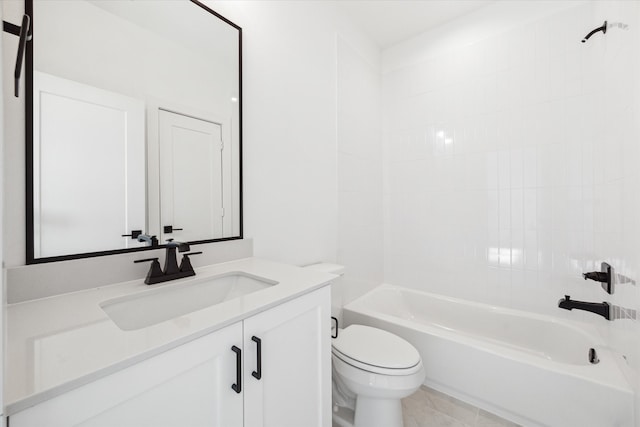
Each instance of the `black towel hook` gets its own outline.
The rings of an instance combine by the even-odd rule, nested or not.
[[[15,69],[14,74],[14,91],[15,97],[19,97],[19,83],[21,75],[22,64],[27,41],[31,41],[32,37],[30,33],[30,25],[31,21],[29,16],[25,14],[22,19],[22,26],[17,26],[9,22],[3,21],[3,31],[19,36],[19,42]]]
[[[598,32],[602,31],[605,35],[607,31],[607,21],[605,20],[603,25],[602,26],[595,29],[590,32],[583,38],[581,42],[584,43],[593,35]]]

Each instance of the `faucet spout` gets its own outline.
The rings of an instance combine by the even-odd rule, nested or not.
[[[597,314],[603,317],[608,320],[612,320],[610,310],[611,306],[606,302],[599,303],[587,302],[575,300],[571,300],[570,295],[565,295],[565,298],[559,300],[558,307],[563,309],[570,310],[575,309],[587,311]]]
[[[157,247],[158,245],[158,240],[155,236],[144,234],[139,234],[136,239],[140,242],[145,242],[151,247]]]
[[[173,275],[181,271],[178,265],[177,259],[176,248],[180,252],[185,252],[190,250],[190,246],[186,243],[181,242],[177,242],[172,239],[167,239],[166,250],[165,262],[163,271],[165,275]]]
[[[176,254],[176,247],[174,246],[167,245],[166,250],[164,267],[163,272],[166,275],[172,275],[178,273],[179,271]]]

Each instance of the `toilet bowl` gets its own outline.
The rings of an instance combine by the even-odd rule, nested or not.
[[[425,371],[418,351],[405,340],[386,331],[362,325],[352,325],[338,332],[338,337],[332,340],[332,348],[333,392],[334,410],[333,416],[335,424],[345,427],[399,427],[403,426],[401,399],[415,392],[424,381]]]
[[[376,328],[360,325],[351,325],[346,328],[337,330],[337,337],[332,339],[332,377],[333,423],[341,427],[403,427],[401,399],[415,392],[425,380],[425,373],[419,353],[410,343],[392,333]],[[338,323],[342,323],[343,284],[344,266],[328,263],[316,263],[305,267],[338,275],[331,285],[332,301],[332,315],[336,319],[336,329]]]

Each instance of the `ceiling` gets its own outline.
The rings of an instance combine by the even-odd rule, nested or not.
[[[492,0],[339,0],[338,5],[362,31],[382,49],[389,47],[401,41],[405,40],[458,17],[474,11],[492,2]]]

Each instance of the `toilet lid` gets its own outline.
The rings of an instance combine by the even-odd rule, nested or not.
[[[379,329],[362,325],[350,325],[339,333],[337,338],[332,341],[334,354],[348,363],[352,360],[374,368],[397,369],[409,369],[417,366],[421,361],[418,351],[409,343],[403,339],[389,332]]]

